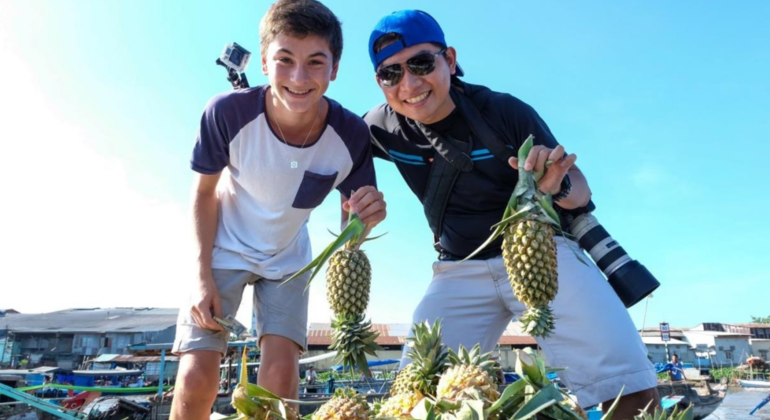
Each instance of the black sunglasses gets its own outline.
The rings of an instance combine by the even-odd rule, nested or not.
[[[408,59],[405,63],[409,72],[417,76],[424,76],[434,72],[436,65],[436,58],[442,55],[446,52],[446,48],[442,48],[441,50],[435,53],[427,52],[420,53]],[[404,66],[400,63],[396,63],[385,66],[381,66],[377,69],[376,76],[382,86],[389,87],[396,86],[402,80],[404,73]]]

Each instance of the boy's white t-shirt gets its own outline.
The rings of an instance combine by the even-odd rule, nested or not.
[[[280,279],[300,269],[312,260],[307,225],[312,210],[335,188],[347,197],[350,192],[367,185],[376,186],[368,126],[362,119],[328,98],[329,108],[324,130],[317,141],[304,147],[288,145],[281,140],[268,124],[265,102],[268,85],[224,93],[214,97],[205,108],[191,162],[192,169],[203,174],[215,174],[224,170],[218,189],[218,227],[214,245],[212,268],[248,270],[267,279]],[[292,160],[297,162],[297,168],[290,167]]]

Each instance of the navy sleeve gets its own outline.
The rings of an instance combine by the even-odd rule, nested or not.
[[[361,116],[369,127],[370,133],[370,139],[372,146],[373,157],[382,159],[393,162],[387,150],[380,142],[375,134],[375,130],[382,130],[376,123],[377,119],[369,116],[381,112],[382,105]]]
[[[349,175],[338,185],[337,189],[344,197],[349,197],[351,192],[368,185],[377,187],[374,169],[372,150],[368,126],[362,120],[357,118],[355,126],[351,133],[352,137],[350,141],[346,141],[353,161],[353,167]]]
[[[229,143],[230,139],[225,120],[224,115],[222,96],[221,95],[211,99],[207,105],[202,116],[199,131],[192,155],[191,162],[191,168],[195,171],[200,173],[209,175],[218,173],[224,169],[229,163]]]

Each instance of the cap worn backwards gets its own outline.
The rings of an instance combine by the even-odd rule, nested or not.
[[[369,52],[372,63],[376,72],[378,65],[388,58],[409,47],[423,43],[435,43],[447,48],[443,31],[437,21],[428,13],[418,10],[400,10],[384,17],[379,21],[370,35],[369,44]],[[401,39],[386,46],[376,53],[374,48],[378,38],[391,33],[399,34]],[[456,76],[462,76],[463,73],[458,64],[456,71]]]

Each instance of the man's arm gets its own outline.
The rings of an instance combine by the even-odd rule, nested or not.
[[[591,191],[583,174],[574,164],[577,158],[575,154],[566,155],[563,146],[559,145],[552,149],[541,145],[535,145],[531,150],[525,162],[524,170],[544,171],[544,176],[536,183],[542,193],[548,192],[555,195],[561,192],[562,182],[566,174],[569,174],[572,189],[567,196],[558,201],[559,208],[572,209],[587,205],[591,197]],[[517,157],[511,157],[508,162],[514,169],[518,169],[518,161]]]
[[[214,241],[217,229],[217,220],[218,216],[216,188],[221,173],[210,175],[198,174],[195,180],[193,206],[194,226],[197,249],[198,276],[196,286],[196,297],[190,310],[194,319],[201,327],[213,330],[222,330],[221,326],[213,320],[212,314],[218,317],[222,317],[220,296],[212,275],[212,256]]]
[[[560,207],[568,210],[586,206],[590,201],[592,193],[585,177],[577,166],[573,165],[568,171],[567,174],[569,175],[572,188],[569,194],[557,202]]]

